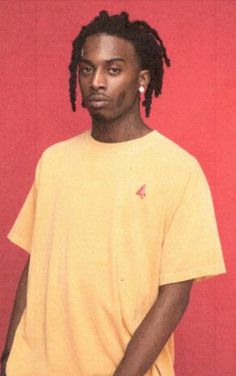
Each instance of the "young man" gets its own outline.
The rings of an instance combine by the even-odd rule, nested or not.
[[[30,254],[29,271],[27,265],[20,282],[4,354],[4,370],[8,353],[6,376],[174,376],[173,332],[187,307],[192,283],[206,277],[224,273],[225,269],[210,190],[204,174],[196,158],[155,130],[149,128],[140,116],[140,92],[145,96],[144,104],[147,117],[150,112],[153,92],[156,97],[162,92],[163,62],[170,65],[165,48],[158,34],[144,22],[130,22],[127,13],[111,16],[103,10],[92,22],[83,28],[74,42],[70,70],[70,94],[72,107],[75,112],[77,72],[82,96],[82,105],[87,108],[92,120],[92,128],[70,139],[51,146],[42,155],[37,165],[34,183],[8,237]]]

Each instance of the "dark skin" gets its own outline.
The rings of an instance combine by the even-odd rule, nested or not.
[[[190,280],[161,286],[160,285],[158,298],[155,302],[134,333],[127,347],[123,358],[122,359],[113,376],[144,376],[151,367],[161,351],[170,336],[175,329],[186,309],[189,301],[190,293],[193,281]]]
[[[149,70],[140,70],[140,64],[132,44],[123,39],[117,37],[105,35],[94,35],[87,38],[83,48],[83,55],[79,67],[79,82],[82,96],[85,104],[92,118],[92,136],[97,140],[103,142],[122,142],[140,137],[152,131],[143,121],[140,115],[140,97],[138,89],[142,85],[145,89],[149,82]],[[101,96],[105,96],[108,100],[104,107],[98,108],[91,104],[88,99],[90,94]]]
[[[117,37],[102,34],[88,37],[83,47],[82,57],[79,66],[79,81],[82,97],[92,119],[92,137],[98,141],[112,143],[126,141],[144,136],[152,130],[143,121],[140,114],[140,94],[138,90],[140,86],[147,87],[149,82],[149,71],[141,69],[139,59],[131,42]],[[157,299],[134,333],[126,349],[125,353],[113,375],[114,376],[143,376],[151,367],[186,310],[193,281],[188,280],[160,286]]]
[[[97,140],[103,142],[121,142],[141,137],[152,131],[142,120],[140,114],[140,95],[138,91],[139,86],[147,87],[149,80],[149,72],[140,68],[139,60],[131,43],[114,36],[102,36],[92,36],[87,39],[83,49],[83,60],[80,64],[80,74],[79,79],[82,96],[92,118],[92,136]],[[183,315],[189,301],[190,292],[193,280],[189,280],[160,286],[157,299],[134,333],[120,362],[113,376],[143,376],[150,368]],[[26,305],[27,281],[29,263],[27,263],[19,283],[16,298],[6,342],[6,348],[11,349],[16,329]],[[107,97],[105,101],[89,100],[87,96],[91,95]],[[6,361],[2,363],[1,376],[5,376]]]
[[[13,342],[16,330],[19,324],[21,317],[26,306],[27,285],[28,279],[29,263],[30,259],[28,259],[25,266],[20,278],[17,289],[16,296],[9,326],[5,345],[5,349],[11,349]],[[0,376],[6,376],[6,370],[7,358],[1,362],[1,369]]]

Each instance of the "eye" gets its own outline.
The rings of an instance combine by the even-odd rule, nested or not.
[[[121,69],[117,67],[110,67],[108,70],[111,75],[118,75],[121,71]]]
[[[92,68],[89,66],[81,66],[83,67],[79,67],[80,74],[81,73],[85,75],[89,75],[92,71]]]

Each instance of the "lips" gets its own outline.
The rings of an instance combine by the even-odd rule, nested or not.
[[[100,94],[91,94],[93,95],[88,96],[88,101],[108,101],[109,99],[108,97]]]
[[[109,101],[109,98],[103,95],[95,94],[88,96],[87,101],[89,106],[95,108],[101,108],[107,105]]]

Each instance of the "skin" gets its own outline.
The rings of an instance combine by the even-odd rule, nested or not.
[[[9,326],[5,345],[5,349],[11,349],[13,342],[16,330],[19,324],[21,317],[26,306],[27,286],[28,278],[29,262],[30,258],[29,258],[24,268],[20,278],[19,281],[17,289],[16,296],[12,313]],[[1,362],[1,369],[0,376],[6,376],[6,369],[7,359],[3,359],[5,360]]]
[[[168,284],[160,286],[158,297],[155,302],[134,333],[127,347],[124,355],[113,376],[144,376],[150,369],[160,353],[170,336],[173,332],[181,319],[188,305],[190,296],[190,291],[192,286],[193,280],[189,280],[176,283]]]
[[[140,95],[138,88],[142,85],[145,89],[149,82],[149,70],[141,70],[140,63],[132,43],[117,37],[102,34],[88,37],[83,47],[83,54],[79,66],[79,84],[83,101],[91,116],[92,120],[92,135],[96,140],[104,142],[120,142],[129,140],[140,137],[152,131],[143,121],[140,115]],[[92,94],[105,96],[109,99],[105,106],[101,108],[97,108],[90,104],[88,97]]]
[[[152,130],[144,123],[140,115],[140,95],[138,89],[141,84],[145,89],[149,82],[149,71],[141,69],[139,59],[131,42],[117,37],[102,34],[88,37],[83,47],[82,58],[79,65],[79,83],[84,105],[88,110],[92,120],[92,137],[101,142],[121,142],[141,137]],[[167,341],[181,319],[188,305],[190,293],[193,281],[189,280],[160,286],[157,299],[134,333],[118,366],[112,376],[143,376],[151,367]],[[89,101],[90,95],[100,95],[108,97],[108,101],[98,108],[96,103]]]
[[[92,137],[101,142],[121,142],[141,137],[152,131],[143,121],[140,115],[140,96],[138,89],[140,85],[147,87],[149,80],[149,72],[141,69],[138,57],[132,44],[128,41],[113,36],[101,35],[95,35],[87,38],[83,48],[83,59],[80,63],[79,83],[83,100],[91,116],[92,122]],[[193,280],[189,280],[160,286],[157,299],[134,333],[118,366],[112,376],[143,376],[150,368],[183,315],[187,307]],[[16,329],[26,305],[27,283],[29,262],[27,263],[20,280],[18,287],[13,311],[7,336],[5,349],[11,349]],[[88,96],[93,95],[105,95],[108,99],[104,106],[100,104],[89,101]],[[3,362],[0,376],[5,376],[6,361]]]

